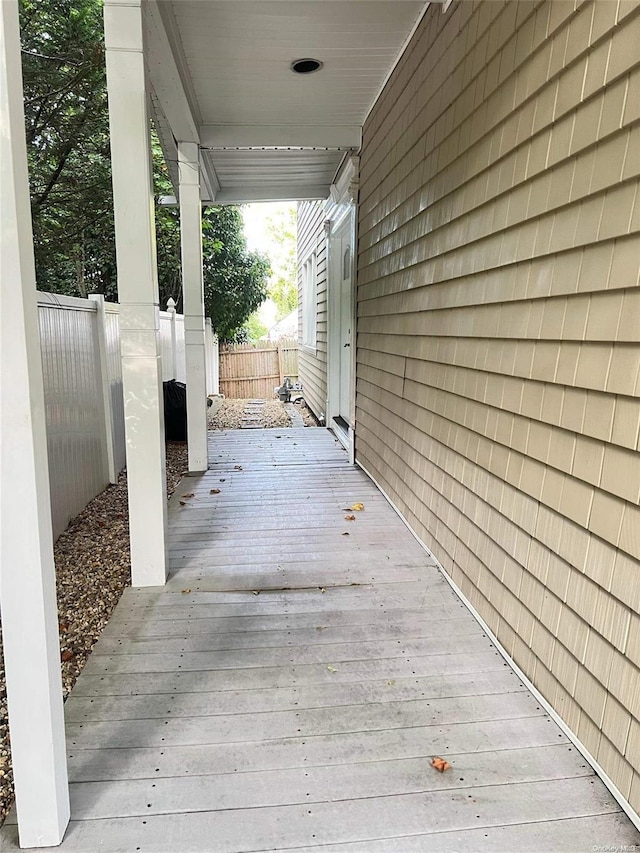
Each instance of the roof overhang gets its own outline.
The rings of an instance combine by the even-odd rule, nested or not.
[[[196,142],[200,147],[202,203],[229,203],[326,198],[343,160],[360,149],[362,125],[429,3],[419,0],[206,0],[144,0],[145,48],[151,96],[151,107],[173,184],[177,191],[177,142]],[[315,57],[324,64],[320,72],[298,76],[290,68],[292,61],[301,57]]]

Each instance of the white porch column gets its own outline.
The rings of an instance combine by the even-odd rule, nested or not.
[[[147,88],[143,51],[142,8],[140,0],[104,0],[104,15],[118,282],[130,525],[132,580],[134,586],[163,585],[166,579],[166,532],[167,520],[165,452],[158,294]]]
[[[190,473],[200,473],[206,471],[208,466],[207,441],[205,330],[202,256],[202,237],[198,145],[194,143],[180,142],[178,148],[181,242],[187,397],[188,445],[188,465]]]
[[[60,844],[69,820],[69,800],[62,695],[43,384],[39,338],[23,105],[23,96],[17,0],[1,0],[0,5],[0,123],[2,127],[0,161],[2,239],[0,255],[1,330],[0,345],[0,426],[2,438],[0,462],[0,600],[10,729],[20,846],[36,847]]]

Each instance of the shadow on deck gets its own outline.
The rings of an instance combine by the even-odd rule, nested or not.
[[[596,844],[638,844],[638,834],[599,779],[514,673],[373,484],[357,469],[327,430],[284,430],[211,433],[209,473],[184,480],[170,504],[170,578],[165,588],[127,590],[66,704],[73,817],[60,851],[216,853],[275,850],[394,851],[592,850]],[[16,826],[8,823],[0,833],[1,849],[16,850]],[[429,765],[433,756],[444,756],[453,768],[441,774]],[[364,511],[346,512],[355,501],[364,503]]]

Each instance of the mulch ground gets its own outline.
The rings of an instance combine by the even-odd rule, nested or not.
[[[130,583],[130,558],[126,472],[122,472],[116,485],[110,486],[93,500],[69,525],[55,543],[54,550],[56,572],[63,694],[65,699],[74,685],[92,649],[108,621],[124,590]],[[0,826],[11,806],[13,799],[13,787],[4,666],[0,635]],[[241,427],[246,400],[223,400],[221,405],[213,405],[209,425],[211,429],[232,429]],[[167,446],[167,493],[171,496],[187,468],[187,449],[185,443],[169,442]],[[263,428],[285,428],[290,426],[290,419],[282,403],[277,400],[268,400],[260,410]],[[296,405],[307,426],[317,426],[317,422],[305,405]]]

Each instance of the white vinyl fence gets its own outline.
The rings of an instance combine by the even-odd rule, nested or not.
[[[56,538],[85,506],[111,482],[116,482],[118,474],[125,466],[125,441],[119,329],[119,305],[107,303],[99,296],[82,299],[46,293],[38,293],[38,309],[44,384],[53,529]],[[172,310],[160,313],[160,330],[162,346],[163,381],[174,379],[185,382],[184,333],[183,317]],[[207,394],[217,393],[217,340],[208,321],[206,338]]]

